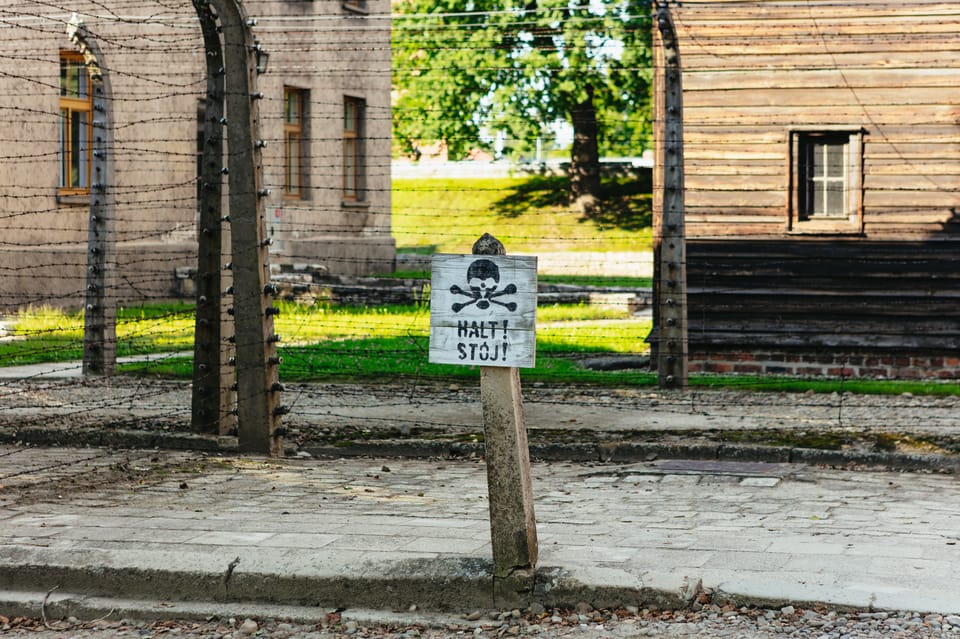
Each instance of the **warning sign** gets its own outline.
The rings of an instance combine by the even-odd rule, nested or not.
[[[535,366],[535,322],[537,298],[537,258],[532,256],[441,255],[434,256],[432,261],[429,362],[436,363],[529,368]]]

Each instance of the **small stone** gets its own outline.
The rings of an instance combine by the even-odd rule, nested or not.
[[[785,616],[793,615],[796,611],[796,609],[792,606],[787,605],[789,606],[782,607],[780,611],[782,615],[787,615]]]
[[[545,613],[545,607],[541,604],[537,602],[530,605],[529,610],[530,614],[535,616],[539,616]]]
[[[253,620],[248,618],[243,621],[239,628],[240,633],[245,636],[249,636],[255,634],[259,630],[259,626],[257,622]]]
[[[947,615],[944,619],[945,622],[954,627],[960,627],[960,616],[956,615]]]
[[[580,615],[585,615],[593,611],[593,607],[589,604],[581,601],[581,602],[577,603],[575,607],[576,612]]]
[[[357,632],[358,628],[358,623],[355,621],[349,621],[344,625],[344,629],[347,634],[353,634]]]
[[[465,616],[465,619],[469,621],[477,621],[481,619],[483,615],[482,611],[477,610]]]
[[[526,629],[527,634],[537,634],[541,632],[541,626],[538,624],[533,624],[529,626]]]
[[[416,604],[412,604],[408,609],[408,612],[412,612],[410,613],[416,612],[418,608]]]
[[[518,609],[513,609],[510,614],[510,616],[514,619],[520,619],[522,616],[522,612]]]

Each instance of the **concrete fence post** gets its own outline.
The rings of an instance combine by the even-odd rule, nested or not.
[[[682,72],[676,34],[668,6],[664,5],[658,9],[654,34],[656,54],[661,62],[655,78],[656,166],[654,194],[655,307],[654,325],[658,335],[655,354],[659,387],[682,390],[687,387],[688,365],[688,323],[684,213],[684,190]]]
[[[90,190],[87,263],[82,370],[85,376],[109,376],[116,372],[116,325],[115,186],[113,154],[112,93],[107,67],[96,39],[88,32],[79,16],[74,13],[67,25],[67,35],[83,56],[90,78],[93,107]]]
[[[278,376],[277,336],[274,332],[273,318],[279,311],[273,306],[274,290],[270,283],[268,241],[262,203],[268,192],[261,187],[262,145],[256,136],[259,129],[259,110],[256,103],[265,96],[256,89],[255,45],[251,29],[256,20],[248,19],[240,0],[209,0],[218,17],[223,44],[228,159],[227,176],[230,219],[233,314],[235,326],[237,422],[238,445],[241,451],[282,457],[284,452],[281,417],[288,409],[280,404],[281,386]]]
[[[198,238],[198,265],[196,279],[196,306],[192,401],[192,428],[194,432],[212,435],[225,435],[236,422],[231,412],[235,401],[229,388],[233,382],[233,368],[227,365],[230,356],[226,333],[232,321],[228,322],[223,296],[225,286],[222,268],[223,245],[222,196],[225,107],[224,59],[216,17],[206,0],[194,0],[204,41],[207,78],[207,92],[203,106],[203,141],[198,202],[199,221]]]

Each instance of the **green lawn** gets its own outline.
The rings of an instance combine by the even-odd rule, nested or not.
[[[605,196],[599,211],[589,217],[570,208],[567,203],[568,180],[564,177],[524,177],[520,178],[446,179],[394,179],[392,194],[392,229],[399,250],[432,253],[467,253],[478,237],[487,231],[500,239],[511,253],[533,253],[544,251],[646,251],[651,247],[651,198],[648,180],[609,180],[604,183]]]
[[[477,375],[477,368],[428,364],[429,308],[411,305],[372,308],[278,303],[280,313],[275,319],[275,331],[281,335],[281,379],[303,381],[318,380],[331,381],[348,378],[456,377]],[[644,340],[650,329],[649,321],[628,318],[624,312],[587,305],[552,305],[538,308],[538,366],[524,373],[535,379],[558,381],[601,381],[611,379],[610,374],[582,370],[575,359],[589,353],[603,354],[641,352],[647,349]],[[81,359],[83,315],[48,309],[33,309],[19,313],[13,324],[16,339],[0,342],[0,366]],[[189,304],[123,309],[118,314],[118,355],[135,354],[192,351],[193,309]],[[151,363],[123,365],[123,371],[190,378],[193,358],[186,356]],[[652,383],[653,375],[622,372],[616,376],[623,383]]]
[[[283,337],[281,378],[288,381],[391,380],[406,378],[454,379],[478,376],[476,367],[428,364],[428,308],[410,305],[374,308],[296,305],[282,302],[275,329]],[[537,367],[520,372],[526,380],[553,383],[584,383],[623,387],[656,385],[656,374],[638,371],[601,372],[584,369],[579,362],[587,356],[638,353],[646,350],[645,340],[650,328],[649,321],[629,318],[619,311],[584,305],[551,305],[538,308]],[[51,309],[30,309],[12,318],[13,337],[0,342],[0,366],[81,359],[83,314],[71,314]],[[803,379],[771,376],[765,377],[699,375],[690,377],[690,386],[782,392],[836,392],[932,395],[959,395],[960,385],[932,381]],[[121,309],[118,315],[118,354],[125,355],[192,351],[193,306],[182,304]],[[120,370],[129,373],[190,378],[193,358],[186,356],[143,364],[123,365]]]

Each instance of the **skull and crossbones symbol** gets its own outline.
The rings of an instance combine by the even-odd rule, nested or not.
[[[517,306],[516,302],[504,302],[495,298],[507,295],[511,295],[517,292],[516,284],[510,284],[499,291],[500,274],[499,269],[495,263],[486,259],[480,259],[471,263],[467,271],[467,282],[469,290],[465,290],[457,285],[452,285],[449,291],[453,294],[466,296],[471,299],[464,302],[453,303],[452,308],[454,313],[474,304],[479,308],[485,310],[489,308],[494,304],[501,306],[512,312],[516,310]]]

